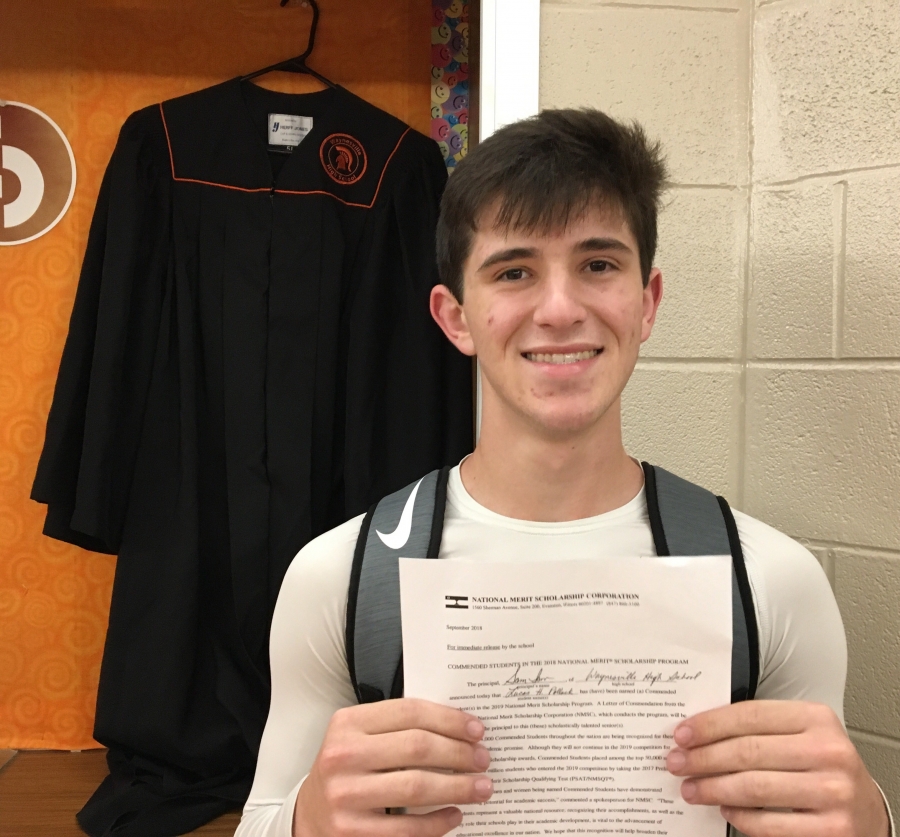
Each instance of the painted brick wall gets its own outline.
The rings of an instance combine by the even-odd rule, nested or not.
[[[900,812],[900,317],[900,4],[895,0],[639,0],[542,0],[541,107],[593,105],[620,117],[636,118],[666,146],[674,182],[663,214],[658,260],[667,284],[659,322],[625,395],[625,437],[630,450],[725,494],[736,506],[801,540],[817,555],[832,582],[847,629],[850,663],[845,709],[847,724],[870,769]]]

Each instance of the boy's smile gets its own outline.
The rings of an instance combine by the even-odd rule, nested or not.
[[[503,423],[530,425],[533,431],[554,436],[578,434],[597,424],[617,402],[636,362],[640,344],[649,337],[662,292],[661,274],[653,269],[647,287],[643,287],[637,241],[620,214],[592,209],[560,231],[545,233],[499,229],[485,224],[476,231],[464,272],[464,298],[462,304],[436,288],[432,303],[436,318],[459,350],[478,357],[482,370],[485,421],[495,411]]]

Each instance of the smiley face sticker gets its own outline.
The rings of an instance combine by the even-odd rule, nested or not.
[[[440,26],[432,28],[432,45],[443,44],[447,44],[451,39],[452,34],[449,25],[445,22],[440,25]]]
[[[432,95],[431,97],[432,103],[438,104],[442,104],[450,98],[450,88],[442,81],[435,83],[432,87]]]

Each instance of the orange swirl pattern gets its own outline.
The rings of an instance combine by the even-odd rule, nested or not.
[[[72,145],[78,169],[77,190],[67,215],[47,234],[23,245],[0,247],[0,747],[80,749],[97,746],[90,733],[116,559],[42,537],[44,508],[28,499],[43,436],[98,187],[122,122],[135,109],[244,73],[301,52],[311,17],[297,0],[280,9],[278,0],[89,0],[4,4],[0,41],[0,99],[24,102],[45,112],[60,126]],[[418,0],[384,0],[375,6],[362,0],[320,0],[321,16],[311,67],[426,133],[430,122],[430,8]],[[270,76],[260,80],[265,85],[298,92],[319,87],[308,77]]]

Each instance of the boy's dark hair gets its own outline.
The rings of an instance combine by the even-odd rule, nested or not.
[[[444,192],[437,229],[437,259],[440,278],[461,302],[463,293],[463,266],[470,252],[474,233],[486,210],[496,208],[496,223],[499,228],[544,232],[564,228],[570,220],[578,219],[589,207],[598,205],[622,214],[638,244],[641,270],[646,287],[657,244],[657,213],[667,174],[660,143],[649,141],[639,123],[622,124],[595,109],[546,110],[537,115],[502,128],[478,146],[457,166]]]

